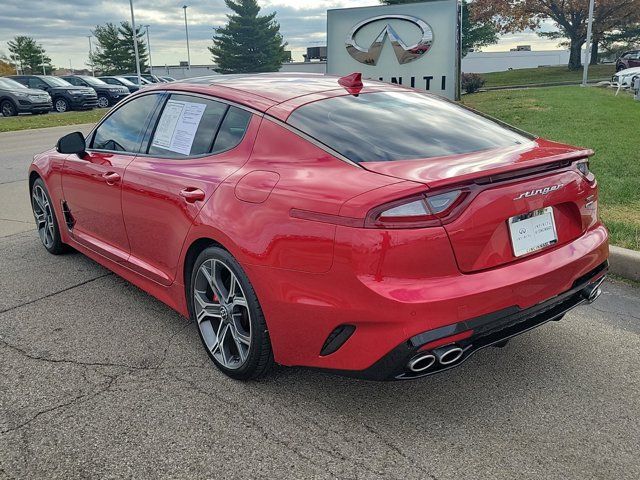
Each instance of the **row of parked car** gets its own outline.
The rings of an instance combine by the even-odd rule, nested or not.
[[[22,113],[45,114],[52,110],[63,112],[70,110],[80,110],[110,107],[126,96],[150,84],[164,82],[175,81],[170,77],[159,77],[148,74],[141,75],[140,83],[137,75],[129,74],[125,75],[96,77],[81,75],[73,75],[60,77],[44,75],[16,75],[5,77],[0,77],[0,113],[5,117],[12,116]]]

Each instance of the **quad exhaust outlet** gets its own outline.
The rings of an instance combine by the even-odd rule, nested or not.
[[[439,363],[444,366],[450,365],[458,361],[462,357],[463,353],[463,349],[453,343],[452,345],[449,345],[437,348],[433,352]]]
[[[438,363],[442,366],[447,366],[455,363],[459,361],[463,355],[464,351],[458,345],[452,344],[446,346],[435,348],[432,353],[427,352],[419,354],[410,360],[407,365],[408,370],[414,373],[421,373],[426,371]]]
[[[582,294],[589,304],[593,303],[599,298],[602,293],[601,285],[604,281],[604,277],[603,279],[596,283],[587,287],[583,290]]]
[[[422,354],[413,358],[408,364],[409,370],[415,373],[419,373],[427,370],[435,364],[436,360],[435,356],[431,354]]]

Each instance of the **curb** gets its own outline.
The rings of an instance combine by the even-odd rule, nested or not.
[[[510,90],[514,90],[536,88],[552,87],[561,86],[578,86],[583,83],[580,81],[564,81],[560,82],[536,83],[531,84],[513,85],[491,86],[482,88],[480,91],[491,91]],[[611,77],[607,78],[599,79],[592,79],[588,80],[588,85],[594,85],[600,82],[605,81],[610,81]]]
[[[610,255],[609,259],[610,265],[610,272],[628,279],[636,281],[640,281],[640,252],[614,246],[610,246]]]

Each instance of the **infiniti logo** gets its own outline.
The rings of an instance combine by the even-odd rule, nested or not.
[[[349,33],[345,42],[347,51],[353,58],[362,63],[369,65],[376,65],[379,59],[385,39],[388,35],[399,63],[404,64],[411,62],[419,58],[430,50],[433,44],[433,32],[431,27],[425,22],[417,17],[406,15],[383,15],[364,20],[355,25]],[[355,37],[362,28],[372,23],[387,20],[401,20],[412,24],[418,27],[421,31],[421,38],[419,42],[411,46],[407,46],[388,22],[367,50],[357,44]]]
[[[559,183],[558,185],[550,186],[525,192],[513,200],[518,200],[532,197],[540,195],[547,195],[552,192],[559,190],[565,185]]]

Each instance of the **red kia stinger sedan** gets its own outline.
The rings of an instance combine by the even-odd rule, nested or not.
[[[30,195],[41,241],[49,252],[57,255],[70,246],[97,261],[197,323],[203,346],[217,367],[232,378],[249,379],[264,375],[272,365],[307,366],[375,380],[414,379],[452,368],[483,347],[504,345],[509,338],[561,317],[575,306],[596,300],[608,269],[608,233],[598,219],[598,187],[589,167],[591,151],[537,138],[454,103],[416,90],[372,81],[362,82],[359,74],[343,77],[295,74],[263,74],[259,75],[206,77],[148,87],[121,102],[86,136],[75,132],[60,139],[55,149],[36,156],[30,168]]]

